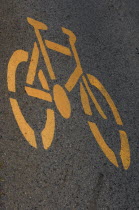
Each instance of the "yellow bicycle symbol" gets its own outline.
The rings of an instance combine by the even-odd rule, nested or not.
[[[115,120],[116,124],[120,125],[119,135],[121,143],[121,148],[119,152],[119,155],[123,164],[124,169],[128,169],[130,165],[130,149],[128,140],[126,132],[123,129],[123,123],[120,115],[111,97],[105,88],[97,78],[89,74],[85,75],[81,66],[80,60],[75,46],[76,38],[75,34],[72,31],[62,27],[62,32],[68,36],[69,40],[70,47],[66,47],[48,40],[43,40],[41,35],[40,30],[47,30],[48,28],[45,24],[28,17],[27,20],[30,25],[33,26],[37,38],[37,42],[35,42],[33,47],[31,59],[28,70],[25,89],[26,93],[30,96],[44,100],[51,103],[55,103],[56,106],[62,117],[66,119],[70,118],[71,114],[71,106],[69,98],[69,94],[79,81],[80,85],[80,94],[82,106],[85,114],[91,116],[93,115],[90,104],[89,99],[93,102],[98,112],[103,119],[108,119],[100,104],[98,102],[90,87],[91,85],[96,87],[105,99],[110,108]],[[58,84],[53,84],[52,94],[50,94],[50,89],[49,84],[41,68],[38,73],[38,77],[41,83],[43,90],[39,90],[32,87],[34,80],[35,76],[37,73],[37,68],[40,52],[41,52],[46,66],[48,71],[50,81],[56,81],[56,76],[53,70],[52,65],[46,48],[59,52],[67,56],[73,56],[76,63],[76,67],[63,87]],[[18,102],[16,98],[10,97],[10,101],[12,108],[14,116],[21,131],[25,138],[33,147],[37,148],[36,138],[34,131],[31,127],[26,121],[23,115]],[[23,62],[27,62],[29,57],[29,53],[23,50],[17,50],[12,55],[8,64],[8,71],[7,75],[8,91],[16,93],[16,73],[18,65]],[[108,146],[101,133],[98,126],[95,122],[88,121],[89,127],[99,146],[111,163],[113,163],[116,167],[120,167],[119,166],[116,156],[112,149]],[[54,137],[55,129],[55,113],[53,109],[46,109],[46,121],[45,126],[41,133],[42,140],[44,149],[48,149],[51,145]]]

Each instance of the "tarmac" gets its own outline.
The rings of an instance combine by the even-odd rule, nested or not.
[[[36,1],[16,0],[8,1],[1,0],[0,12],[1,16],[0,21],[0,112],[0,161],[2,164],[0,171],[0,176],[4,181],[0,183],[1,199],[1,210],[75,210],[126,210],[139,209],[139,136],[138,128],[139,58],[139,2],[136,0],[132,1],[128,0],[119,1],[113,0],[82,0],[78,1],[73,0],[57,1],[40,0]],[[128,159],[129,166],[125,169],[119,155],[121,147],[121,142],[117,130],[122,127],[116,124],[110,108],[108,104],[100,92],[96,87],[92,86],[92,90],[99,103],[103,108],[109,119],[103,120],[93,102],[89,99],[93,115],[89,116],[85,114],[81,103],[80,92],[80,79],[68,96],[71,106],[71,114],[69,118],[65,119],[58,110],[55,104],[27,95],[24,88],[26,84],[26,79],[34,42],[37,42],[33,27],[26,21],[28,17],[46,24],[49,30],[41,31],[42,38],[65,46],[69,46],[69,41],[63,32],[61,27],[71,30],[76,36],[76,47],[84,74],[91,74],[101,82],[108,92],[115,104],[121,116],[124,126],[122,126],[128,137],[130,157]],[[64,87],[64,85],[76,67],[75,60],[72,56],[67,56],[49,49],[49,56],[55,73],[57,77],[56,83]],[[27,62],[19,64],[15,78],[16,82],[16,93],[11,93],[8,88],[7,77],[8,65],[11,57],[15,51],[19,49],[28,52],[29,58]],[[35,134],[37,144],[37,148],[31,146],[21,131],[13,113],[9,98],[17,99],[19,106],[26,121],[32,128]],[[40,134],[45,126],[47,107],[55,112],[55,128],[54,137],[51,146],[45,150]],[[116,155],[118,162],[118,168],[114,165],[102,150],[91,131],[88,125],[88,121],[97,123],[102,133],[107,144]],[[40,54],[37,71],[40,69],[47,73],[47,69],[42,54]],[[34,88],[41,89],[40,82],[36,75],[34,83]],[[54,82],[49,78],[49,84],[52,89]]]

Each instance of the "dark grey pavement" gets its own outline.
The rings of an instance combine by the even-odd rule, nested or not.
[[[13,210],[82,210],[91,209],[106,210],[108,209],[113,210],[139,209],[139,137],[138,127],[139,123],[138,119],[139,73],[139,1],[121,0],[56,0],[41,0],[33,1],[17,0],[7,1],[1,0],[0,11],[0,162],[3,162],[3,167],[0,171],[0,175],[4,180],[0,186],[2,192],[0,209]],[[45,120],[45,111],[47,104],[43,101],[31,97],[27,97],[23,90],[24,86],[29,62],[20,66],[17,75],[17,91],[16,96],[20,102],[21,107],[25,117],[35,131],[39,147],[36,149],[30,146],[21,133],[13,115],[9,100],[9,94],[7,86],[7,65],[12,54],[15,50],[22,49],[29,52],[30,57],[35,39],[33,28],[27,23],[27,16],[44,23],[49,27],[48,31],[42,33],[44,38],[65,45],[69,45],[66,36],[62,36],[61,27],[64,27],[73,31],[77,37],[76,45],[84,72],[91,74],[98,78],[108,91],[115,103],[122,117],[124,124],[124,128],[128,135],[131,153],[131,163],[128,170],[124,170],[121,166],[117,168],[109,161],[101,150],[92,134],[91,133],[87,124],[88,117],[84,113],[81,104],[78,83],[70,95],[70,99],[72,106],[72,114],[69,120],[63,119],[55,108],[56,116],[56,131],[53,143],[48,150],[44,150],[41,144],[41,140],[39,134],[44,126]],[[111,113],[105,101],[98,91],[94,89],[95,94],[107,113],[112,119],[108,122],[101,119],[92,103],[93,116],[92,121],[98,121],[103,134],[105,134],[108,144],[117,154],[120,147],[120,140],[116,131]],[[58,76],[60,84],[64,84],[65,80],[69,77],[75,66],[74,60],[68,58],[55,53],[50,52],[50,56],[56,73]],[[43,59],[39,62],[40,68],[45,69]],[[36,78],[36,83],[39,88],[39,83]]]

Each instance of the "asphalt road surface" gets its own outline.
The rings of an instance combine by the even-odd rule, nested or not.
[[[0,176],[4,181],[0,182],[1,200],[0,210],[15,210],[80,210],[93,209],[113,210],[139,209],[139,139],[137,124],[138,112],[139,78],[139,0],[117,0],[44,0],[31,1],[21,0],[0,0],[0,11],[0,162],[2,166],[0,170]],[[85,76],[90,74],[97,78],[91,88],[95,96],[108,118],[102,117],[89,95],[86,95],[87,87],[83,86],[82,77],[76,72],[69,85],[64,86],[77,66],[83,70]],[[124,125],[117,124],[111,110],[101,92],[105,90],[100,84],[105,87],[117,107]],[[30,23],[34,19],[47,25],[48,30],[36,30],[37,37]],[[33,85],[30,83],[25,91],[29,66],[32,61],[30,69],[35,72]],[[76,36],[76,44],[72,35],[70,40],[61,27],[71,30]],[[47,40],[49,59],[48,58],[44,46],[40,40],[39,32],[44,40]],[[50,94],[35,91],[42,90],[40,80],[45,87],[49,84]],[[102,137],[97,131],[91,132],[88,122],[92,123],[92,130],[96,124],[100,130]],[[52,74],[48,76],[52,70],[51,63],[57,80],[52,79]],[[44,25],[35,22],[35,27],[46,29]],[[91,105],[92,117],[86,112],[90,112],[87,97]],[[118,129],[123,129],[122,138],[119,137]],[[49,117],[47,125],[45,127],[47,109]],[[74,43],[80,60],[81,67],[74,48]],[[71,91],[67,91],[76,81],[77,83]],[[36,41],[36,47],[34,51],[34,57],[31,57],[33,49]],[[14,67],[17,72],[14,78]],[[17,65],[18,60],[24,61]],[[67,94],[67,99],[61,94]],[[47,97],[50,101],[41,99]],[[11,57],[16,50],[15,57]],[[14,81],[16,85],[16,90],[14,90]],[[55,99],[51,103],[51,96]],[[44,74],[47,78],[48,84],[45,79]],[[121,119],[117,116],[117,122]],[[35,63],[39,54],[38,62]],[[38,96],[32,97],[33,93]],[[81,97],[84,102],[82,106]],[[43,70],[38,74],[39,69]],[[98,89],[94,86],[98,84]],[[61,45],[52,45],[56,43]],[[57,52],[61,50],[63,53]],[[32,70],[36,66],[36,70]]]

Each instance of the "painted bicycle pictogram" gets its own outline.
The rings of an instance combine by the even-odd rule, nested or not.
[[[53,104],[57,109],[63,118],[68,119],[70,118],[72,110],[70,100],[70,95],[72,92],[73,88],[75,88],[78,82],[80,86],[80,95],[82,107],[86,115],[93,116],[91,108],[90,99],[95,106],[97,111],[104,120],[109,120],[109,118],[105,113],[95,96],[91,89],[91,86],[95,86],[102,95],[110,108],[115,120],[116,124],[120,126],[119,134],[121,145],[119,153],[124,169],[128,169],[130,165],[130,148],[127,135],[123,128],[123,123],[121,117],[115,104],[111,97],[105,88],[102,84],[97,78],[92,75],[88,74],[84,74],[77,51],[75,45],[76,41],[76,37],[74,33],[70,30],[62,27],[62,32],[67,35],[69,42],[69,47],[64,46],[48,40],[43,40],[40,30],[48,30],[48,27],[43,23],[28,17],[27,20],[29,24],[33,27],[37,40],[34,44],[28,70],[26,81],[25,90],[28,95],[33,97],[38,98]],[[76,66],[75,68],[63,87],[58,84],[54,84],[51,95],[50,90],[49,83],[48,79],[52,81],[56,81],[56,76],[51,63],[47,48],[53,50],[63,54],[67,56],[72,56],[75,60]],[[24,116],[20,107],[17,99],[10,97],[10,102],[14,116],[16,120],[20,130],[30,145],[37,148],[37,144],[34,130],[31,127],[27,122]],[[29,52],[22,50],[16,50],[12,55],[9,61],[8,66],[7,78],[8,88],[9,92],[16,92],[16,74],[18,65],[23,62],[27,62],[29,58]],[[51,145],[54,138],[55,131],[56,127],[55,117],[55,113],[54,109],[48,108],[46,111],[46,121],[44,129],[41,132],[41,136],[44,149],[48,149]],[[87,122],[91,132],[96,140],[99,146],[111,163],[118,167],[119,165],[115,154],[105,141],[99,129],[99,125],[97,125],[97,122],[93,122],[93,117],[92,117],[92,121]],[[43,70],[40,69],[38,72],[38,77],[42,86],[42,90],[36,89],[32,87],[34,80],[35,76],[37,73],[37,68],[40,52],[44,58],[44,62],[48,71],[49,79],[45,77]]]

